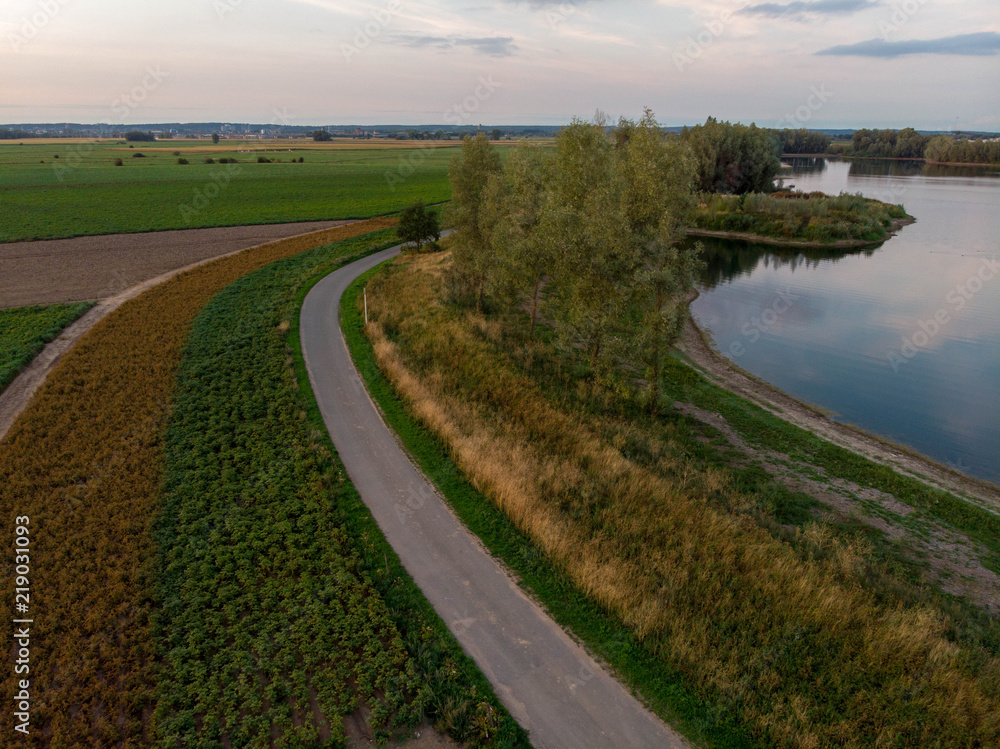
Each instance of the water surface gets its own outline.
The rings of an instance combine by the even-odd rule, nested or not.
[[[726,241],[706,242],[708,264],[701,295],[691,306],[698,324],[709,331],[719,350],[744,368],[797,397],[831,411],[836,419],[890,438],[970,474],[1000,483],[1000,264],[1000,171],[973,167],[929,167],[917,162],[840,162],[820,160],[795,161],[786,181],[803,191],[851,192],[902,204],[918,220],[877,249],[858,252],[777,252],[774,248]]]

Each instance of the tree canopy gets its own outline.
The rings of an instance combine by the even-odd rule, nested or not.
[[[487,295],[497,304],[529,312],[529,335],[533,335],[541,310],[564,345],[584,348],[594,368],[624,362],[646,369],[651,405],[656,405],[663,360],[686,315],[686,296],[695,282],[700,248],[682,244],[682,223],[692,207],[697,161],[688,145],[664,133],[649,110],[638,122],[623,119],[611,129],[602,117],[592,122],[577,120],[559,133],[551,153],[523,142],[503,163],[484,135],[466,138],[451,167],[455,237],[453,241],[455,271],[475,293],[480,310]]]
[[[682,131],[681,139],[691,147],[697,159],[697,189],[702,192],[743,194],[750,192],[768,192],[774,190],[774,181],[780,171],[779,146],[768,130],[757,127],[718,121],[710,116],[704,124]]]

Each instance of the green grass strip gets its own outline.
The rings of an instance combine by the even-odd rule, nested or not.
[[[6,388],[45,346],[59,335],[63,329],[80,317],[93,306],[94,302],[83,302],[75,304],[21,307],[0,310],[0,391]]]

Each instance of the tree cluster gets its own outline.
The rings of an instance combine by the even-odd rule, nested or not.
[[[778,142],[780,154],[819,154],[828,152],[831,144],[831,137],[827,134],[802,128],[793,130],[789,129],[775,130],[771,131]]]
[[[852,155],[859,156],[893,158],[923,158],[925,154],[925,149],[930,139],[922,135],[912,128],[907,128],[900,130],[887,130],[862,129],[855,132],[852,139]]]
[[[937,136],[929,141],[924,153],[925,158],[931,161],[940,162],[974,163],[983,164],[1000,164],[1000,140],[980,140],[960,139],[949,136]]]
[[[687,308],[686,296],[697,278],[700,248],[682,247],[682,223],[693,205],[696,160],[686,144],[666,136],[649,110],[639,122],[622,119],[613,129],[601,118],[592,123],[577,120],[558,134],[552,153],[522,143],[503,163],[484,133],[465,139],[449,170],[453,192],[454,262],[458,279],[481,310],[487,297],[497,304],[526,309],[532,336],[542,309],[564,345],[584,350],[592,366],[618,362],[645,369],[650,387],[650,403],[655,409],[663,358],[682,327]]]
[[[152,132],[134,130],[126,132],[125,137],[126,141],[133,142],[151,142],[156,141],[156,135]]]
[[[689,146],[695,155],[697,168],[697,189],[702,192],[743,194],[750,192],[768,192],[774,190],[774,181],[780,170],[779,145],[767,129],[718,121],[710,116],[704,124],[684,129],[680,139]]]
[[[324,142],[332,140],[332,135],[328,131],[324,130],[315,130],[312,134],[313,140],[317,142]]]

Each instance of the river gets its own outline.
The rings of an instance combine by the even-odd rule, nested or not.
[[[785,181],[804,191],[849,192],[902,204],[918,220],[876,249],[850,253],[816,252],[777,252],[774,248],[731,241],[706,241],[707,266],[700,295],[690,308],[699,326],[709,331],[717,349],[743,368],[791,394],[831,412],[833,418],[896,441],[973,476],[1000,483],[1000,264],[1000,170],[968,167],[939,167],[912,162],[795,160]]]

